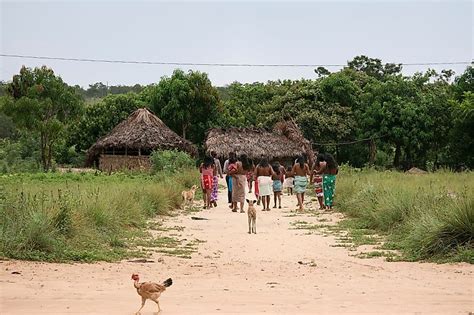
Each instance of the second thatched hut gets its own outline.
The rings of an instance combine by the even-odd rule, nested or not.
[[[197,148],[190,142],[182,138],[165,125],[161,120],[146,108],[141,108],[132,113],[128,118],[119,124],[108,134],[100,139],[93,145],[89,148],[87,156],[87,165],[98,165],[99,169],[106,171],[113,171],[121,169],[137,170],[138,169],[147,169],[151,167],[149,156],[152,151],[157,150],[166,150],[175,149],[189,153],[193,156],[197,155]]]
[[[305,139],[297,125],[293,121],[278,122],[271,131],[261,128],[233,128],[221,129],[217,128],[209,130],[205,143],[206,152],[208,155],[212,151],[216,152],[219,158],[224,159],[228,157],[229,152],[236,152],[238,155],[245,154],[257,164],[263,156],[272,161],[277,161],[291,166],[296,156],[306,155],[310,164],[312,164],[315,156],[309,141]]]

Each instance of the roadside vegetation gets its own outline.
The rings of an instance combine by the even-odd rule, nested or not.
[[[154,175],[117,173],[109,176],[98,173],[62,173],[11,174],[0,176],[0,253],[0,257],[30,260],[55,261],[113,261],[131,257],[145,257],[149,251],[142,249],[140,245],[147,244],[151,247],[166,248],[168,252],[189,255],[189,244],[182,244],[185,248],[180,251],[180,240],[152,237],[147,231],[147,220],[158,215],[165,216],[173,215],[181,203],[180,191],[197,183],[198,173],[193,169],[187,169],[180,173],[161,172]]]
[[[471,172],[463,173],[456,173],[445,171],[418,175],[387,171],[381,172],[370,169],[362,170],[343,168],[337,180],[336,209],[348,217],[339,224],[339,228],[347,229],[352,239],[362,240],[359,244],[371,244],[363,239],[371,240],[375,237],[366,237],[372,235],[383,236],[384,240],[379,250],[398,250],[402,256],[397,259],[413,261],[424,260],[441,262],[454,261],[462,261],[474,263],[474,176]]]

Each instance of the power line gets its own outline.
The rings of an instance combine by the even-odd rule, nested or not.
[[[355,140],[351,141],[334,143],[335,142],[321,143],[312,143],[312,145],[321,146],[340,146],[353,144],[370,141],[371,140],[380,139],[385,137],[389,135],[385,134],[384,135],[362,139]]]
[[[239,63],[205,63],[183,62],[142,61],[132,60],[119,60],[103,59],[81,58],[62,57],[40,56],[27,55],[9,54],[0,54],[1,57],[30,59],[51,60],[83,62],[109,63],[130,64],[161,65],[188,66],[204,66],[227,67],[310,67],[314,68],[317,67],[341,67],[348,66],[345,64],[261,64]],[[436,62],[414,63],[400,63],[404,66],[421,66],[444,65],[463,65],[472,64],[474,61],[458,61],[454,62]]]

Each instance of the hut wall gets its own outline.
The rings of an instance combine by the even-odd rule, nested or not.
[[[133,156],[117,155],[113,155],[101,154],[99,162],[99,169],[102,171],[132,170],[147,170],[151,169],[151,162],[148,156]]]

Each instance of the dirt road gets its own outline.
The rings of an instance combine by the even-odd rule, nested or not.
[[[473,285],[474,266],[467,264],[440,265],[428,263],[386,262],[381,258],[363,259],[352,257],[353,253],[342,247],[332,247],[336,242],[335,237],[309,233],[305,230],[292,229],[291,223],[297,220],[309,222],[330,222],[338,219],[338,214],[315,215],[310,213],[295,216],[289,211],[295,209],[296,197],[284,197],[283,208],[262,212],[258,206],[257,235],[247,235],[247,214],[230,212],[224,199],[225,191],[220,191],[219,207],[194,214],[209,220],[192,220],[189,215],[165,219],[166,226],[183,226],[184,230],[179,233],[181,238],[203,240],[191,260],[154,254],[154,263],[135,263],[57,264],[11,261],[0,261],[0,314],[133,314],[140,307],[140,300],[130,279],[132,272],[140,273],[141,280],[161,281],[170,276],[175,282],[161,297],[162,315],[207,314],[467,314],[474,309]],[[153,314],[156,310],[155,303],[148,301],[141,314]]]

